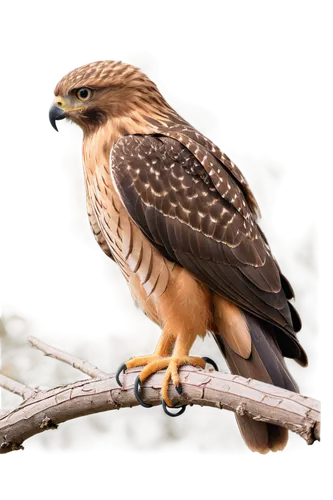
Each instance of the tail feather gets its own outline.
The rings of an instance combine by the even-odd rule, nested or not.
[[[285,370],[282,367],[282,373],[279,373],[279,369],[275,362],[271,363],[264,363],[267,358],[267,353],[265,354],[266,358],[262,359],[254,345],[252,345],[252,351],[250,359],[244,359],[232,350],[227,344],[223,342],[221,335],[215,335],[215,339],[223,352],[231,373],[258,380],[296,391],[296,383],[292,384],[292,379],[284,374]],[[288,439],[288,431],[280,427],[255,420],[248,416],[235,415],[242,436],[248,447],[252,450],[264,454],[270,451],[282,450],[286,446]],[[262,351],[262,345],[260,350]]]
[[[271,384],[293,391],[298,393],[298,387],[287,368],[281,351],[275,339],[274,327],[253,316],[238,309],[243,321],[244,317],[251,337],[251,354],[247,359],[238,353],[228,341],[230,333],[224,334],[225,329],[228,328],[226,321],[220,321],[223,316],[221,311],[215,315],[217,331],[214,335],[216,341],[232,373],[262,381]],[[242,416],[236,415],[238,425],[243,438],[249,448],[265,455],[269,451],[283,450],[288,440],[288,430],[278,426],[257,421],[248,416]]]
[[[288,370],[285,363],[284,358],[273,335],[273,328],[268,324],[246,313],[245,312],[246,319],[251,335],[253,350],[256,350],[257,354],[269,376],[271,384],[296,392],[299,391],[298,387]]]

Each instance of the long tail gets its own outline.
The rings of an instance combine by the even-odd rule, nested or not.
[[[219,297],[215,301],[215,318],[216,330],[214,334],[215,339],[227,363],[231,373],[255,379],[293,391],[298,393],[298,386],[289,373],[280,350],[273,335],[274,327],[241,310],[229,302]],[[243,438],[248,447],[253,451],[265,454],[269,451],[275,451],[284,449],[288,440],[288,433],[287,429],[274,425],[256,421],[249,417],[236,415],[236,419]]]

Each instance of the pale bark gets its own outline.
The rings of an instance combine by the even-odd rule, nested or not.
[[[109,376],[109,374],[100,370],[88,362],[82,360],[72,355],[48,345],[47,344],[32,336],[28,336],[28,340],[32,346],[32,347],[42,351],[47,356],[61,361],[72,366],[74,368],[79,370],[84,373],[93,378],[104,378]]]
[[[133,388],[134,380],[140,372],[140,368],[131,370],[123,375],[123,388],[118,387],[114,375],[110,375],[75,357],[46,345],[36,339],[30,338],[30,342],[45,353],[68,363],[95,378],[81,381],[47,390],[38,390],[29,388],[2,375],[0,379],[0,386],[25,398],[20,406],[5,413],[0,410],[0,454],[23,448],[22,443],[29,438],[48,429],[54,429],[62,422],[89,414],[138,405]],[[320,402],[314,399],[254,380],[220,372],[196,369],[190,366],[185,366],[180,369],[180,378],[184,391],[180,396],[171,385],[169,389],[172,400],[179,405],[187,404],[213,407],[230,410],[241,415],[246,414],[257,420],[273,423],[287,428],[303,437],[309,445],[320,438]],[[160,393],[164,372],[159,372],[150,377],[141,388],[143,400],[155,406],[161,403]]]

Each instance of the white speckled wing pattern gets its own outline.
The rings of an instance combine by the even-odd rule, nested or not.
[[[246,180],[241,172],[235,164],[211,141],[178,116],[171,115],[170,121],[166,120],[163,127],[160,123],[153,120],[148,120],[157,125],[158,132],[164,135],[175,139],[186,147],[197,159],[208,174],[217,190],[223,198],[227,199],[245,218],[250,219],[250,214],[255,220],[260,214],[260,209],[250,188]],[[239,191],[236,187],[240,188],[242,196],[238,197]]]
[[[216,160],[215,168],[220,179],[216,184],[202,162],[211,160],[208,151],[202,158],[198,151],[194,154],[178,140],[162,135],[149,136],[139,135],[129,135],[118,140],[114,146],[111,155],[113,177],[122,200],[132,218],[154,245],[164,256],[186,268],[215,291],[251,313],[280,328],[280,335],[284,337],[282,349],[285,355],[298,358],[303,354],[294,334],[301,325],[297,314],[287,299],[292,296],[292,291],[273,258],[266,240],[255,220],[248,204],[248,192],[242,188],[242,183],[234,178],[222,164]]]

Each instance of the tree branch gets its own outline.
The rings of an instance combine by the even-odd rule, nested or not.
[[[96,367],[87,362],[82,360],[79,358],[65,352],[57,349],[47,344],[32,336],[29,336],[27,340],[29,341],[33,348],[40,350],[45,353],[45,355],[61,361],[72,366],[77,369],[86,374],[92,378],[103,378],[108,377],[111,375],[100,370]]]
[[[133,388],[135,379],[140,372],[139,368],[130,370],[123,375],[123,388],[118,387],[114,375],[110,375],[75,357],[57,350],[35,339],[28,338],[33,345],[47,354],[69,364],[95,378],[91,380],[85,380],[47,390],[35,390],[28,388],[2,375],[0,381],[1,386],[26,398],[19,407],[4,414],[0,412],[0,454],[23,448],[22,443],[29,438],[48,429],[56,429],[59,423],[89,414],[138,405]],[[299,434],[309,445],[320,438],[320,405],[319,401],[268,384],[234,375],[220,373],[215,371],[199,370],[189,366],[184,366],[179,370],[183,391],[180,396],[171,384],[170,395],[175,404],[181,405],[185,404],[207,406],[230,410],[241,415],[248,415],[257,420],[279,425]],[[165,372],[161,371],[151,376],[143,385],[141,389],[144,400],[155,406],[161,403],[160,391]]]
[[[20,396],[24,399],[26,399],[30,397],[35,393],[34,389],[31,388],[4,375],[0,373],[0,387],[1,387],[11,392]]]

